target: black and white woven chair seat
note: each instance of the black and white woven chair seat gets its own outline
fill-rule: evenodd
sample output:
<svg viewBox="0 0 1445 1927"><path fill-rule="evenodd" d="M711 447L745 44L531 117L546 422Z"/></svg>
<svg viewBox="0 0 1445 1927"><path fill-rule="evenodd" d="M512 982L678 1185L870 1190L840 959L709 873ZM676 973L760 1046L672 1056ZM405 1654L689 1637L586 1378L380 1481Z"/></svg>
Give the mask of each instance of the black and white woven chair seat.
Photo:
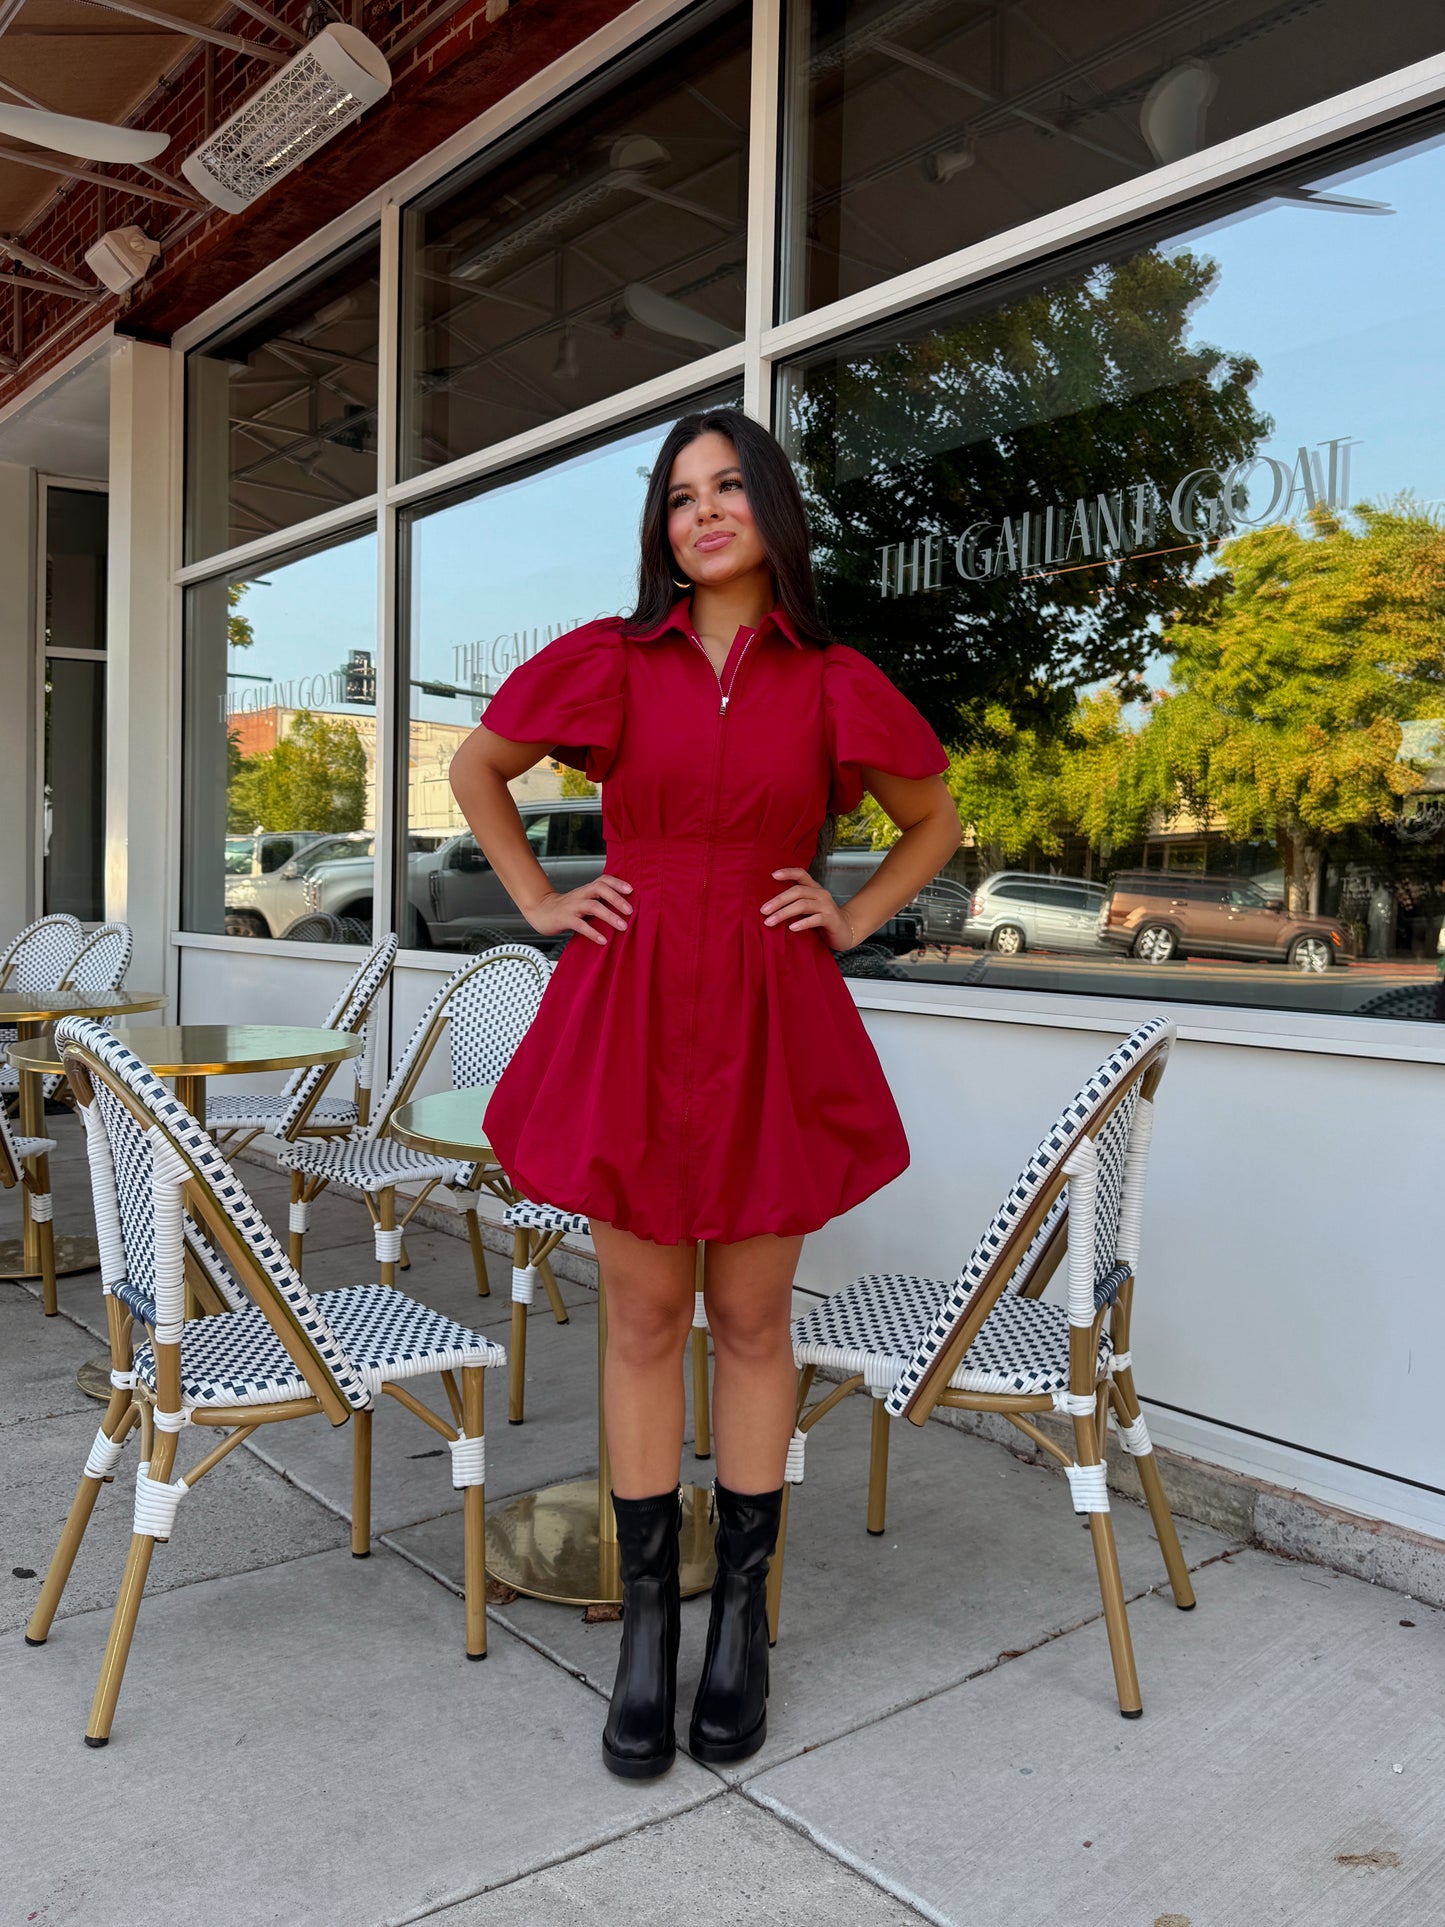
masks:
<svg viewBox="0 0 1445 1927"><path fill-rule="evenodd" d="M387 1286L368 1285L312 1294L314 1306L375 1400L384 1381L398 1381L465 1366L501 1367L506 1361L506 1349ZM310 1396L307 1381L280 1344L260 1307L252 1304L227 1316L187 1322L182 1343L182 1393L185 1408L260 1403ZM136 1348L133 1366L139 1381L154 1391L156 1374L152 1348L147 1341Z"/></svg>
<svg viewBox="0 0 1445 1927"><path fill-rule="evenodd" d="M312 1176L321 1176L345 1188L370 1192L417 1180L431 1179L458 1186L466 1185L475 1166L470 1162L456 1162L410 1149L387 1137L334 1141L303 1139L280 1147L278 1162Z"/></svg>
<svg viewBox="0 0 1445 1927"><path fill-rule="evenodd" d="M234 1130L263 1130L282 1124L295 1107L293 1094L285 1092L267 1095L251 1091L232 1094L207 1094L206 1121L209 1129ZM324 1097L311 1109L306 1128L353 1128L359 1121L359 1107L354 1100Z"/></svg>
<svg viewBox="0 0 1445 1927"><path fill-rule="evenodd" d="M545 1232L584 1233L589 1230L589 1217L585 1214L527 1200L519 1200L504 1210L503 1221L510 1228L520 1227Z"/></svg>
<svg viewBox="0 0 1445 1927"><path fill-rule="evenodd" d="M27 1137L11 1132L9 1136L9 1142L17 1159L22 1161L30 1158L53 1153L57 1149L56 1141L41 1137Z"/></svg>
<svg viewBox="0 0 1445 1927"><path fill-rule="evenodd" d="M902 1274L869 1274L826 1300L792 1326L796 1363L863 1375L869 1390L886 1397L908 1360L915 1355L950 1288L947 1282ZM1007 1295L998 1300L949 1383L954 1390L1026 1395L1064 1393L1069 1386L1069 1323L1066 1308L1050 1302ZM1107 1374L1113 1341L1105 1330L1099 1337L1098 1371Z"/></svg>

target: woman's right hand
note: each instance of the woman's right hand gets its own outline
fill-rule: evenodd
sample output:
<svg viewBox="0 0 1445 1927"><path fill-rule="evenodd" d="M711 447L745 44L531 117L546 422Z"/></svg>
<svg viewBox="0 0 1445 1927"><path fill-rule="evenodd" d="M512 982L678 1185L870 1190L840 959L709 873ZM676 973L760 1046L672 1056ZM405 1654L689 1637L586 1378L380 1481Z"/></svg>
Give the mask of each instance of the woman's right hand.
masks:
<svg viewBox="0 0 1445 1927"><path fill-rule="evenodd" d="M539 935L554 936L567 932L575 932L598 944L605 945L608 940L588 919L598 919L620 930L625 929L633 908L630 883L616 876L605 874L591 882L564 893L552 892L542 898L527 911L527 921Z"/></svg>

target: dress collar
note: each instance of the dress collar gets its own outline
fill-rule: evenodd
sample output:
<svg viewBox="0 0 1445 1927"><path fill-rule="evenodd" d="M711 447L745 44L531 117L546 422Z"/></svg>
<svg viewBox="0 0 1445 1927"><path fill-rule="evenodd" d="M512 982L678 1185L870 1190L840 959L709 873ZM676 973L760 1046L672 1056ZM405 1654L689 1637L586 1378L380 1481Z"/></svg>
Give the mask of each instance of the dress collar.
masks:
<svg viewBox="0 0 1445 1927"><path fill-rule="evenodd" d="M672 630L685 635L692 631L691 596L682 596L674 605L663 621L645 631L633 632L634 639L640 641L654 641ZM770 625L797 649L803 646L792 622L782 609L776 607L764 617L757 633L762 634Z"/></svg>

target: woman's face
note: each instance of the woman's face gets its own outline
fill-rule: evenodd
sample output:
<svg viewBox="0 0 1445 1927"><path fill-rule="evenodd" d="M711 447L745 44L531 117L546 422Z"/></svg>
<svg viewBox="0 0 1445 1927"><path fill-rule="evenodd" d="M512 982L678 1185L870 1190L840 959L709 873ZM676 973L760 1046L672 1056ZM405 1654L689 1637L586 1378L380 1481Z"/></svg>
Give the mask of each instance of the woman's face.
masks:
<svg viewBox="0 0 1445 1927"><path fill-rule="evenodd" d="M679 573L697 585L717 587L768 567L762 541L748 504L734 444L720 433L705 433L680 451L671 467L667 504L667 532Z"/></svg>

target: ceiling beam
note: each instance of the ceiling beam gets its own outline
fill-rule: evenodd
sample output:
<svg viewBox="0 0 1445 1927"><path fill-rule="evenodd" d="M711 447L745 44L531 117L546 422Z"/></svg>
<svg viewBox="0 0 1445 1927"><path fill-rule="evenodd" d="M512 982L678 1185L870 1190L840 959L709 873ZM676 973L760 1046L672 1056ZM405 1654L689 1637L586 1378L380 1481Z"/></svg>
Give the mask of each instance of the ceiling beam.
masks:
<svg viewBox="0 0 1445 1927"><path fill-rule="evenodd" d="M104 298L107 291L101 287L91 290L63 285L58 282L45 281L33 276L12 272L0 272L0 290L7 286L25 288L84 303L94 303Z"/></svg>
<svg viewBox="0 0 1445 1927"><path fill-rule="evenodd" d="M143 198L190 210L201 207L200 201L168 191L120 179L112 175L75 167L31 153L0 146L0 162L8 162L113 189L122 195Z"/></svg>
<svg viewBox="0 0 1445 1927"><path fill-rule="evenodd" d="M283 64L292 56L247 38L163 12L135 0L87 0L87 4L98 6L157 25L187 37L209 42L243 54L275 64Z"/></svg>

